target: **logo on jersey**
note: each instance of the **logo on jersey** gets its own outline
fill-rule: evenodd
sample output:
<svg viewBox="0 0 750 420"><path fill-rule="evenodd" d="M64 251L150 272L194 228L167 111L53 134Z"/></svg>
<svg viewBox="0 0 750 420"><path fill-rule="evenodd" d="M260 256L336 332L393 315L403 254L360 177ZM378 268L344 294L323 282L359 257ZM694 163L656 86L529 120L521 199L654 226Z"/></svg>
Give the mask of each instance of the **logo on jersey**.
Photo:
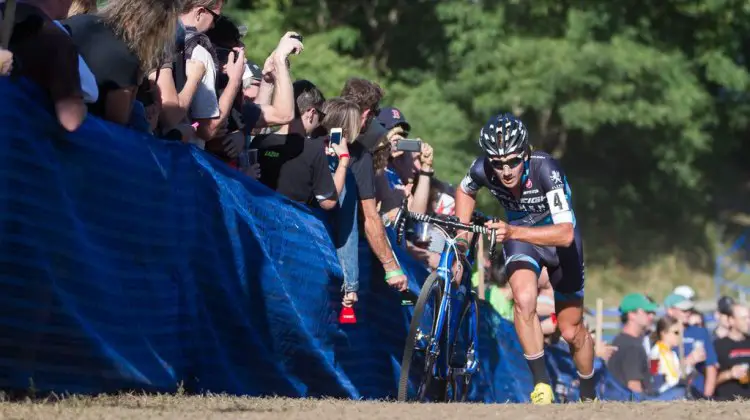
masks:
<svg viewBox="0 0 750 420"><path fill-rule="evenodd" d="M401 115L398 109L392 109L392 117L395 119L401 119Z"/></svg>
<svg viewBox="0 0 750 420"><path fill-rule="evenodd" d="M525 186L526 189L528 189L532 188L532 182L530 178L528 179L527 180Z"/></svg>
<svg viewBox="0 0 750 420"><path fill-rule="evenodd" d="M551 182L556 185L562 184L562 179L560 173L557 171L552 171L550 177Z"/></svg>

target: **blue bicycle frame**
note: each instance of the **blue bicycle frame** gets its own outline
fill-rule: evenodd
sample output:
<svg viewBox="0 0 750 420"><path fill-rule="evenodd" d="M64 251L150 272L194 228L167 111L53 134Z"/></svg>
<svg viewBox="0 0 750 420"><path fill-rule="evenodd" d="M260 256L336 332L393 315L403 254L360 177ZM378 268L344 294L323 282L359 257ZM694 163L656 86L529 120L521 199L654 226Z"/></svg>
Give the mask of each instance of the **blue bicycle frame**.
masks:
<svg viewBox="0 0 750 420"><path fill-rule="evenodd" d="M437 318L434 338L442 337L446 319L448 319L449 325L447 332L447 343L453 343L458 328L462 311L451 310L453 305L462 303L459 295L463 294L465 299L470 299L465 304L469 304L469 329L474 355L467 360L467 366L458 373L465 375L473 375L478 369L478 327L475 313L478 309L471 290L470 275L470 270L464 272L458 290L452 280L452 269L456 256L454 251L455 247L455 239L447 238L437 270L438 274L444 281L444 287ZM450 375L448 359L452 355L440 351L440 344L442 340L432 339L428 350L431 355L438 357L432 372L434 377L446 378ZM474 261L469 261L469 270L473 265Z"/></svg>

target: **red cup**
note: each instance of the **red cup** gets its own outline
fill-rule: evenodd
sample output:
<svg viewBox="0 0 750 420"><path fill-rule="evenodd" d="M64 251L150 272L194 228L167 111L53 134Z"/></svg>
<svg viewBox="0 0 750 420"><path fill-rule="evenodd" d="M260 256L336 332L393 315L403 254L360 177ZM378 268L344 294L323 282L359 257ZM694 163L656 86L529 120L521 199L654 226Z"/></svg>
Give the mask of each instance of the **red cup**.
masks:
<svg viewBox="0 0 750 420"><path fill-rule="evenodd" d="M650 362L650 371L651 375L657 375L659 372L659 359L657 358L655 359L651 359Z"/></svg>
<svg viewBox="0 0 750 420"><path fill-rule="evenodd" d="M339 324L356 324L357 322L356 317L354 311L352 307L343 307L340 313L339 320Z"/></svg>

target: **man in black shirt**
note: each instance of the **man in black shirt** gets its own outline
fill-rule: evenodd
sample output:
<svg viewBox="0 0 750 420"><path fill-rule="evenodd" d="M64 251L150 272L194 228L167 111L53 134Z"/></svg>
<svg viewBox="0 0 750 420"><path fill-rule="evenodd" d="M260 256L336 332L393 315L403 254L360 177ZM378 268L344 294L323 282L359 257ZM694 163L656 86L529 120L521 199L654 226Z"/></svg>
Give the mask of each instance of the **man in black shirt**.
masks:
<svg viewBox="0 0 750 420"><path fill-rule="evenodd" d="M745 399L750 398L750 379L748 369L750 362L750 339L748 335L750 331L750 312L746 306L734 304L729 317L729 331L726 337L716 340L714 344L719 363L719 374L717 378L717 387L714 396L716 400L733 400L738 397Z"/></svg>
<svg viewBox="0 0 750 420"><path fill-rule="evenodd" d="M621 318L624 325L620 334L614 339L612 345L618 349L609 360L607 368L615 379L630 390L637 393L650 393L651 378L648 358L643 343L643 336L651 321L650 315L656 311L658 306L642 294L634 293L624 297L620 305Z"/></svg>
<svg viewBox="0 0 750 420"><path fill-rule="evenodd" d="M361 133L353 145L349 146L351 157L349 168L356 182L358 203L364 219L364 227L365 235L373 252L382 265L385 272L385 280L390 286L404 292L409 284L406 276L395 256L388 240L382 220L377 210L375 199L375 175L372 155L370 151L387 134L387 130L375 119L378 112L379 102L385 94L378 85L368 80L357 78L349 78L341 92L341 97L355 103L359 106L363 123ZM347 240L347 244L338 248L339 259L346 261L348 265L352 266L352 271L356 271L356 265L349 262L356 258L356 243L354 235L350 234ZM349 232L356 232L356 224Z"/></svg>
<svg viewBox="0 0 750 420"><path fill-rule="evenodd" d="M323 139L310 139L309 135L319 126L323 116L321 108L325 98L314 84L306 80L300 80L293 83L293 88L296 105L294 121L281 127L277 133L256 136L252 142L252 147L258 149L258 161L260 165L262 183L295 201L310 204L319 203L320 207L327 210L335 207L338 198L334 182L328 167L328 163L324 148Z"/></svg>

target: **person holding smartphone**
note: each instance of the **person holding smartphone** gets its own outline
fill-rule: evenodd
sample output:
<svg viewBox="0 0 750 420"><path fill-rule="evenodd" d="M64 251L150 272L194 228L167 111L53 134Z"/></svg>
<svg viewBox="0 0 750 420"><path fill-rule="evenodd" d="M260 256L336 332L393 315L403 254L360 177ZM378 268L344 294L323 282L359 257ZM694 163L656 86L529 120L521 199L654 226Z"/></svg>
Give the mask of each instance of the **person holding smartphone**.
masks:
<svg viewBox="0 0 750 420"><path fill-rule="evenodd" d="M323 110L325 116L322 122L322 127L328 132L326 149L329 157L329 167L332 173L337 192L339 206L343 208L345 196L343 192L347 182L347 175L351 162L349 146L360 134L360 111L356 103L342 98L332 98L325 103ZM339 255L344 274L343 295L342 306L351 308L358 300L359 283L357 275L358 269L351 259L343 258ZM349 188L355 188L352 184L354 181L353 177L349 177ZM333 218L341 216L337 212Z"/></svg>

